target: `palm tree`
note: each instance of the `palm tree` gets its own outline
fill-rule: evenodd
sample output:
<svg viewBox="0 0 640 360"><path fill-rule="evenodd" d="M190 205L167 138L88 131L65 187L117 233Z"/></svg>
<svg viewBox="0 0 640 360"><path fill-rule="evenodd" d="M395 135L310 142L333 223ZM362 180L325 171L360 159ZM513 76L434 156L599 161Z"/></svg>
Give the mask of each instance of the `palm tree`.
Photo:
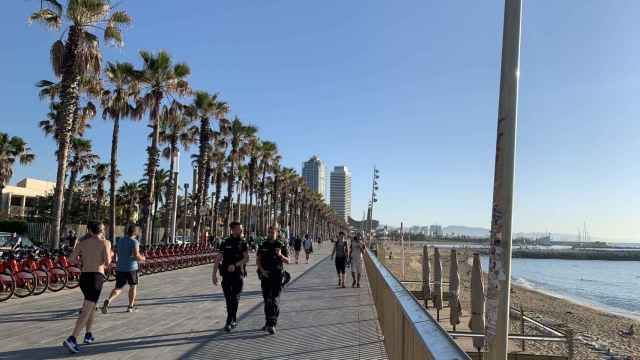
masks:
<svg viewBox="0 0 640 360"><path fill-rule="evenodd" d="M104 202L105 195L104 186L104 182L108 176L109 170L109 164L105 163L99 163L94 166L94 173L96 184L96 200L95 217L98 221L102 221L103 215L102 206Z"/></svg>
<svg viewBox="0 0 640 360"><path fill-rule="evenodd" d="M243 125L239 118L235 116L235 119L230 123L229 128L231 148L231 151L229 155L229 176L227 180L227 196L229 200L227 204L227 211L225 223L225 228L227 228L233 214L233 199L236 167L240 164L243 155L240 150L241 146L251 137L255 136L257 132L257 128Z"/></svg>
<svg viewBox="0 0 640 360"><path fill-rule="evenodd" d="M153 226L152 222L151 205L155 203L157 165L159 161L159 127L162 106L163 102L174 95L187 95L190 91L188 83L184 80L190 73L189 67L183 63L173 64L170 56L166 51L161 51L155 55L146 51L141 51L140 55L143 60L143 68L136 72L135 78L144 94L136 103L136 115L142 116L145 111L149 113L149 125L152 129L151 146L147 147L148 157L146 173L147 181L147 191L143 201L143 217L144 229L141 244L146 245L147 240L151 235Z"/></svg>
<svg viewBox="0 0 640 360"><path fill-rule="evenodd" d="M135 222L134 215L137 212L139 200L144 190L138 183L134 182L126 182L125 180L118 190L119 202L124 205L124 216L126 220L127 225Z"/></svg>
<svg viewBox="0 0 640 360"><path fill-rule="evenodd" d="M209 155L211 132L211 117L215 117L225 113L229 110L227 104L218 100L218 94L212 94L202 91L197 91L189 111L192 117L200 121L200 126L198 130L199 140L198 168L197 185L197 191L195 195L197 215L195 221L195 229L196 239L200 238L201 225L202 219L201 208L203 208L207 193L206 179L209 162Z"/></svg>
<svg viewBox="0 0 640 360"><path fill-rule="evenodd" d="M184 150L188 150L190 146L195 143L196 135L196 131L191 127L192 119L184 114L184 106L175 101L169 107L165 106L162 112L159 133L160 143L169 144L162 151L163 158L171 159L172 155L179 151L179 145L182 145ZM165 228L169 229L172 223L172 219L177 202L176 194L177 180L174 175L177 169L174 169L174 164L172 160L170 163L169 180L167 187L169 194L167 200L168 210L165 217Z"/></svg>
<svg viewBox="0 0 640 360"><path fill-rule="evenodd" d="M93 166L100 158L92 152L92 148L91 141L83 138L74 138L71 144L71 153L72 155L68 165L70 172L69 182L65 198L62 225L63 230L68 223L69 215L73 201L73 197L75 190L77 178L83 171Z"/></svg>
<svg viewBox="0 0 640 360"><path fill-rule="evenodd" d="M110 184L109 235L111 239L115 239L116 217L116 185L118 169L117 168L117 157L119 137L119 123L121 119L129 117L134 113L134 106L129 102L137 96L137 90L132 79L134 72L134 68L132 64L128 63L116 63L108 62L105 71L105 75L106 79L110 85L111 89L105 89L101 95L101 102L103 110L102 116L104 120L111 119L113 123L109 180Z"/></svg>
<svg viewBox="0 0 640 360"><path fill-rule="evenodd" d="M262 234L266 234L266 224L267 222L265 218L265 202L267 173L271 171L272 163L277 155L277 146L274 142L268 141L264 141L261 146L261 150L259 154L259 160L258 171L262 173L259 190L259 196L260 202L258 206L260 210L259 223L259 230Z"/></svg>
<svg viewBox="0 0 640 360"><path fill-rule="evenodd" d="M211 230L215 237L217 234L217 227L219 216L220 201L222 189L222 184L225 179L225 175L224 170L227 163L226 148L227 150L228 145L224 135L227 129L228 129L226 120L221 120L221 132L214 132L213 136L214 140L212 144L211 167L213 170L212 182L215 183L215 191L211 229Z"/></svg>
<svg viewBox="0 0 640 360"><path fill-rule="evenodd" d="M13 174L13 168L16 160L23 165L28 165L35 159L35 155L32 153L30 148L22 138L15 136L11 137L6 133L0 132L0 196L2 193L4 188L11 178Z"/></svg>
<svg viewBox="0 0 640 360"><path fill-rule="evenodd" d="M98 37L89 31L98 28L104 28L104 40L119 45L123 44L121 26L130 24L131 19L125 11L113 11L109 0L67 0L66 5L66 11L58 0L41 0L41 9L30 15L29 20L42 23L50 28L60 30L65 21L69 28L64 32L67 36L66 41L58 40L53 43L50 53L54 74L61 79L60 93L61 111L60 121L56 127L58 146L57 156L58 164L56 183L54 194L54 216L52 229L53 233L51 247L57 248L60 240L65 178L71 137L77 132L77 126L74 122L74 118L78 110L80 95L80 79L82 75L98 74L100 70L100 54Z"/></svg>
<svg viewBox="0 0 640 360"><path fill-rule="evenodd" d="M248 208L246 220L246 228L249 233L251 233L251 228L254 211L253 204L254 195L256 188L256 182L258 166L258 162L261 152L262 143L258 138L254 136L249 141L247 144L249 158L248 167L248 191L249 195L248 204ZM254 231L258 229L254 229Z"/></svg>

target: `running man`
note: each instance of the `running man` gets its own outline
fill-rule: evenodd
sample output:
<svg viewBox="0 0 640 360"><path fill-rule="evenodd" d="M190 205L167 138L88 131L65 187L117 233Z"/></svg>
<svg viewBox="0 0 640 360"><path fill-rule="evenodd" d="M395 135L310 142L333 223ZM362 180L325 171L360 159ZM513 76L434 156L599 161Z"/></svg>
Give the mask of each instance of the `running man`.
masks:
<svg viewBox="0 0 640 360"><path fill-rule="evenodd" d="M306 259L306 263L309 264L309 260L310 256L313 251L313 242L310 238L308 234L305 234L305 238L302 244L305 252Z"/></svg>
<svg viewBox="0 0 640 360"><path fill-rule="evenodd" d="M349 257L351 260L351 265L352 283L352 287L360 287L360 283L361 275L363 271L363 253L365 246L360 236L354 236L353 240L352 240L349 252Z"/></svg>
<svg viewBox="0 0 640 360"><path fill-rule="evenodd" d="M231 234L221 245L222 259L218 266L214 262L214 270L212 276L212 281L214 285L218 285L217 270L219 270L222 277L222 287L225 298L227 311L227 317L224 329L228 333L237 326L237 314L240 297L243 286L243 267L249 260L249 255L248 246L243 237L243 228L240 222L235 221L230 224Z"/></svg>
<svg viewBox="0 0 640 360"><path fill-rule="evenodd" d="M137 239L139 231L138 226L134 225L128 225L126 236L117 240L116 247L117 262L116 271L116 284L109 297L104 302L102 308L102 313L107 314L111 303L115 298L119 296L125 284L129 284L128 299L128 305L127 312L135 312L134 302L136 298L137 292L139 262L145 262L145 257L139 252L139 242Z"/></svg>
<svg viewBox="0 0 640 360"><path fill-rule="evenodd" d="M82 310L71 335L63 342L63 346L68 349L71 353L78 353L80 349L76 339L79 335L83 327L86 328L84 339L84 344L92 344L95 340L92 334L91 329L94 322L96 304L99 298L105 278L105 271L111 261L111 243L104 238L104 228L102 224L98 222L90 222L87 226L89 231L88 235L79 240L74 249L70 259L71 263L76 263L77 257L81 257L81 275L79 281L80 288L84 296L84 300Z"/></svg>
<svg viewBox="0 0 640 360"><path fill-rule="evenodd" d="M258 251L256 261L259 277L261 281L261 286L264 302L264 309L266 321L265 325L262 330L267 331L272 335L276 333L276 327L279 314L279 299L282 288L284 269L284 264L289 264L288 251L285 243L277 239L278 233L277 224L269 228L268 238L262 245Z"/></svg>
<svg viewBox="0 0 640 360"><path fill-rule="evenodd" d="M333 260L335 255L335 263L336 269L338 276L338 287L345 288L345 277L346 267L348 252L348 246L345 240L345 233L341 231L338 235L338 238L334 245L331 255L331 260Z"/></svg>

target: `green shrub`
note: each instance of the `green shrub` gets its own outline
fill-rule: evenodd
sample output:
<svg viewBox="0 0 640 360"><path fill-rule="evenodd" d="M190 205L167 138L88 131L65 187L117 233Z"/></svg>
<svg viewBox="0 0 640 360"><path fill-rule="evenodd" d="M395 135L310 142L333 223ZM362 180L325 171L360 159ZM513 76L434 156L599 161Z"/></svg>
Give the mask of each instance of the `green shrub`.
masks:
<svg viewBox="0 0 640 360"><path fill-rule="evenodd" d="M27 229L27 224L25 221L15 220L0 220L0 232L14 233L14 232L22 235L27 233L28 227Z"/></svg>

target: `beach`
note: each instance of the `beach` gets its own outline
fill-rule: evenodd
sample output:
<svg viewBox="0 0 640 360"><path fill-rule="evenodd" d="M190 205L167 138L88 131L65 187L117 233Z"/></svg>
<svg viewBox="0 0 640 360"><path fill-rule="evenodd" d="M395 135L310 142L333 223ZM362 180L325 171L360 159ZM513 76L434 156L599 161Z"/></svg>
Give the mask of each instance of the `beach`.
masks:
<svg viewBox="0 0 640 360"><path fill-rule="evenodd" d="M570 300L525 287L512 285L512 307L524 310L525 316L564 333L570 329L575 334L574 353L576 359L604 359L615 355L640 356L640 333L633 336L622 336L618 333L634 325L636 331L640 330L640 320L615 314L594 307L576 303ZM461 301L463 316L456 330L469 331L467 324L470 311L470 280L473 249L462 249L457 251L461 281ZM557 342L524 341L524 351L521 341L510 341L510 352L566 356L568 350L565 342ZM407 247L405 251L405 271L404 280L409 281L406 286L417 290L421 284L412 281L422 281L421 246ZM401 246L395 244L387 247L387 266L400 278L402 274ZM448 282L449 264L449 250L441 249L444 282ZM522 330L520 317L512 312L511 321L511 334L521 334ZM525 335L548 335L532 324L526 322L524 331ZM449 310L446 308L441 311L440 322L445 329L452 330L448 316ZM456 339L462 347L469 352L474 350L469 339ZM430 249L431 262L434 250ZM446 293L448 289L445 284L443 289ZM388 257L390 251L392 255L390 260Z"/></svg>

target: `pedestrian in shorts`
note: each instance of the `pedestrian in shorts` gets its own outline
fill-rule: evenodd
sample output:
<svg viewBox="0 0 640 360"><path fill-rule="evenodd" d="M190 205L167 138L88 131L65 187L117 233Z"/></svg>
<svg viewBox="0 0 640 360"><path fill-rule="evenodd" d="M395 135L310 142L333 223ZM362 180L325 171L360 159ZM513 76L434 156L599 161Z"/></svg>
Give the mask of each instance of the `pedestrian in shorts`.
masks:
<svg viewBox="0 0 640 360"><path fill-rule="evenodd" d="M103 303L102 310L104 314L108 313L110 304L115 298L119 296L125 284L129 286L128 297L128 305L127 312L135 312L134 305L137 293L138 276L139 262L145 262L145 257L140 254L138 237L139 229L136 225L130 225L127 229L127 235L117 240L116 247L117 262L116 271L116 284L110 295Z"/></svg>
<svg viewBox="0 0 640 360"><path fill-rule="evenodd" d="M94 322L96 303L98 302L105 278L105 272L111 261L111 243L104 236L104 228L102 224L98 222L90 222L88 225L89 234L78 241L70 258L71 263L76 263L79 256L81 260L81 275L79 281L79 286L84 297L83 306L80 315L75 324L72 334L63 342L63 346L68 349L71 353L78 353L80 350L77 339L82 329L85 328L84 344L92 344L95 340L91 331Z"/></svg>

